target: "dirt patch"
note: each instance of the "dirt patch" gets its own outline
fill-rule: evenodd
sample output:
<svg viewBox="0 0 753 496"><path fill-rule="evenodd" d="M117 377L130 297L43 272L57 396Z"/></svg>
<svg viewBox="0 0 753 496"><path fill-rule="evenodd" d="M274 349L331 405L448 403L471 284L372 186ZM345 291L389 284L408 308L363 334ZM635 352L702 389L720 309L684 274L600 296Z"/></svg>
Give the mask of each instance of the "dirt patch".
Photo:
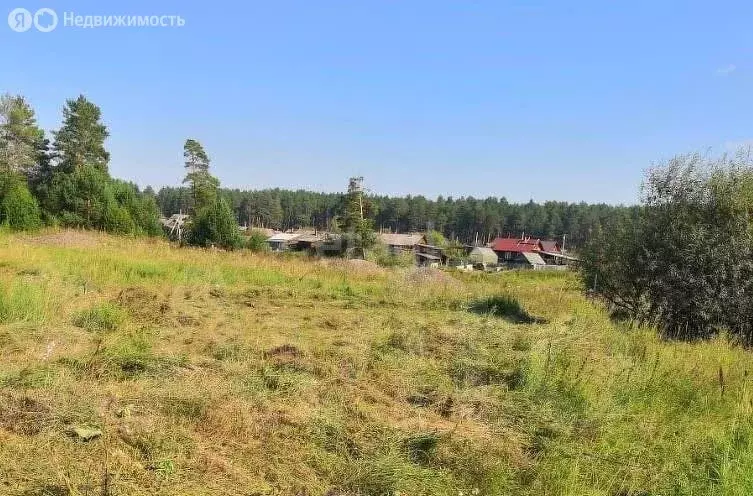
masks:
<svg viewBox="0 0 753 496"><path fill-rule="evenodd" d="M264 352L264 357L269 361L273 368L278 370L285 369L293 371L312 372L314 367L310 362L306 360L303 351L291 344L284 344L273 348Z"/></svg>
<svg viewBox="0 0 753 496"><path fill-rule="evenodd" d="M265 352L265 357L267 358L277 356L277 357L282 356L297 357L302 355L302 351L293 345L289 344L283 344L283 345L275 347Z"/></svg>
<svg viewBox="0 0 753 496"><path fill-rule="evenodd" d="M70 230L63 231L35 236L29 237L29 240L37 244L55 246L83 248L97 247L100 243L99 237L96 233L84 231Z"/></svg>
<svg viewBox="0 0 753 496"><path fill-rule="evenodd" d="M52 425L54 419L52 414L50 408L35 400L26 396L17 397L9 395L4 395L0 397L0 428L7 431L17 434L30 436L40 433L43 429Z"/></svg>

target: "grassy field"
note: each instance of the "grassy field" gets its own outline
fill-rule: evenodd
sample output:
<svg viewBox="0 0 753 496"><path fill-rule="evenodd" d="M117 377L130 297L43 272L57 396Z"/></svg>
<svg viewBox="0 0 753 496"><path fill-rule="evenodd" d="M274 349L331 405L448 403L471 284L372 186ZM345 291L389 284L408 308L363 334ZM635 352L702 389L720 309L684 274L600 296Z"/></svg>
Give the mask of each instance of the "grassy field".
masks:
<svg viewBox="0 0 753 496"><path fill-rule="evenodd" d="M753 495L752 354L723 341L690 344L662 342L650 331L615 326L599 306L586 300L575 275L522 272L459 275L413 270L383 270L364 263L318 262L299 258L174 248L163 241L64 231L21 235L0 234L0 495L36 495L454 495Z"/></svg>

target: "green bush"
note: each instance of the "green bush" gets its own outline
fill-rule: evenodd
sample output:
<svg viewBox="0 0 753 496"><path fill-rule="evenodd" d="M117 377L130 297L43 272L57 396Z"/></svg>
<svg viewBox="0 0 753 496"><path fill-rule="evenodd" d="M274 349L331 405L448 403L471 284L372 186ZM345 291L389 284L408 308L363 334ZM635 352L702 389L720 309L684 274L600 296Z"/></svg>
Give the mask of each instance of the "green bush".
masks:
<svg viewBox="0 0 753 496"><path fill-rule="evenodd" d="M704 339L726 331L748 345L753 342L753 224L750 213L753 209L753 158L747 153L740 153L736 157L711 160L699 154L675 157L667 163L648 172L643 186L644 204L634 217L626 217L594 235L582 252L582 274L585 285L608 303L616 317L634 319L640 323L656 325L666 337L684 339Z"/></svg>
<svg viewBox="0 0 753 496"><path fill-rule="evenodd" d="M239 248L241 244L241 239L235 217L231 209L224 199L219 198L209 206L198 211L190 225L187 240L188 244L207 247L215 246L231 250Z"/></svg>
<svg viewBox="0 0 753 496"><path fill-rule="evenodd" d="M135 185L110 178L107 172L92 166L86 165L76 168L73 172L57 171L43 184L39 186L38 193L47 216L64 226L80 227L124 234L140 234L157 235L162 231L159 222L159 212L153 197L140 193Z"/></svg>
<svg viewBox="0 0 753 496"><path fill-rule="evenodd" d="M0 174L0 224L6 225L13 230L30 230L39 228L41 224L40 211L36 200L32 195L24 181L19 177L10 173Z"/></svg>
<svg viewBox="0 0 753 496"><path fill-rule="evenodd" d="M380 242L376 242L366 254L366 259L384 267L410 267L415 265L415 256L413 252L402 252L395 255L390 252L386 245Z"/></svg>
<svg viewBox="0 0 753 496"><path fill-rule="evenodd" d="M267 235L260 231L256 230L252 230L250 234L247 238L245 242L245 247L253 252L258 252L269 251L269 245L267 242Z"/></svg>

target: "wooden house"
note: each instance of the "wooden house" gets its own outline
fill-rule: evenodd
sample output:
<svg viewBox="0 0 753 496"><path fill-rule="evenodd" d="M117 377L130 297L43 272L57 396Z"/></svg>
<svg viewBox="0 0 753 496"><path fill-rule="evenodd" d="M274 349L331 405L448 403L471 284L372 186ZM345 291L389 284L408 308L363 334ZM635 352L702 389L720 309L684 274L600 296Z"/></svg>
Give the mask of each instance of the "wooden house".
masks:
<svg viewBox="0 0 753 496"><path fill-rule="evenodd" d="M416 245L426 243L425 235L420 233L403 234L383 233L379 233L379 240L386 245L391 254L396 255L405 252L415 251Z"/></svg>

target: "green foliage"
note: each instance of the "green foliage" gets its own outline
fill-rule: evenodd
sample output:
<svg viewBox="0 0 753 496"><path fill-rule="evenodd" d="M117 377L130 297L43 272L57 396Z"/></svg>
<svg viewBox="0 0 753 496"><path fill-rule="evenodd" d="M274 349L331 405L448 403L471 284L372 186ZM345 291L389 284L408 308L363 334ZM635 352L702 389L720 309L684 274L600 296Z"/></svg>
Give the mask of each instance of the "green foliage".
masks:
<svg viewBox="0 0 753 496"><path fill-rule="evenodd" d="M631 214L639 208L597 204L554 202L514 204L503 198L446 198L428 199L421 196L395 197L364 195L364 217L373 221L374 226L396 232L422 232L430 223L447 238L459 239L461 243L474 243L477 232L480 240L485 241L499 235L519 236L522 232L535 237L551 236L559 239L563 234L567 234L566 248L571 250L582 245L598 228L618 217ZM251 191L222 189L220 193L232 207L240 224L287 229L314 227L335 232L348 230L343 213L346 207L347 198L344 194L274 189ZM167 187L160 190L156 197L163 215L191 210L191 189Z"/></svg>
<svg viewBox="0 0 753 496"><path fill-rule="evenodd" d="M113 331L119 328L125 317L124 311L115 305L108 303L103 303L76 313L73 319L73 324L77 326L92 332L96 332Z"/></svg>
<svg viewBox="0 0 753 496"><path fill-rule="evenodd" d="M13 173L0 171L0 225L6 225L12 230L28 230L37 229L41 223L39 207L36 200L32 195L24 181L20 177Z"/></svg>
<svg viewBox="0 0 753 496"><path fill-rule="evenodd" d="M53 151L59 163L59 168L66 172L72 172L84 166L90 166L106 174L110 155L105 148L104 143L109 134L106 127L101 121L101 109L81 95L76 99L67 100L63 112L63 123L60 129L54 133Z"/></svg>
<svg viewBox="0 0 753 496"><path fill-rule="evenodd" d="M678 156L663 166L649 171L644 184L644 207L636 217L622 219L599 234L583 253L583 275L585 283L608 302L618 315L657 325L665 336L684 339L707 338L725 330L747 344L753 342L753 228L749 212L753 211L753 161L746 152L731 159L726 157L713 161L699 155Z"/></svg>
<svg viewBox="0 0 753 496"><path fill-rule="evenodd" d="M46 317L44 288L40 286L33 284L21 282L16 282L5 287L0 287L0 323L23 322L32 322L39 323L44 321Z"/></svg>
<svg viewBox="0 0 753 496"><path fill-rule="evenodd" d="M245 247L253 252L261 252L269 250L269 245L267 242L267 235L261 231L255 230L251 230L249 235L245 241Z"/></svg>
<svg viewBox="0 0 753 496"><path fill-rule="evenodd" d="M7 94L0 97L0 171L8 171L30 177L36 174L39 165L38 160L39 149L44 146L44 132L38 127L33 109L21 95L12 96Z"/></svg>
<svg viewBox="0 0 753 496"><path fill-rule="evenodd" d="M134 185L111 179L107 173L93 166L83 165L70 173L60 170L54 172L49 182L40 188L44 209L64 226L80 227L92 229L100 229L116 233L158 235L161 231L158 221L158 209L153 198L140 193Z"/></svg>
<svg viewBox="0 0 753 496"><path fill-rule="evenodd" d="M427 244L435 246L442 247L447 244L447 240L444 235L440 232L436 230L429 230L426 234Z"/></svg>
<svg viewBox="0 0 753 496"><path fill-rule="evenodd" d="M450 241L445 244L444 251L445 256L450 260L458 261L462 261L467 260L467 256L464 245L457 241Z"/></svg>
<svg viewBox="0 0 753 496"><path fill-rule="evenodd" d="M111 181L113 191L115 198L118 203L132 220L135 228L135 232L139 234L153 235L159 235L162 231L159 221L159 211L154 196L144 193L140 193L136 185L115 179Z"/></svg>
<svg viewBox="0 0 753 496"><path fill-rule="evenodd" d="M365 219L365 207L363 185L363 177L350 177L347 192L345 199L344 213L344 226L347 231L353 232L358 230L358 226Z"/></svg>
<svg viewBox="0 0 753 496"><path fill-rule="evenodd" d="M217 197L217 190L219 186L219 181L209 173L209 168L210 160L202 146L198 141L191 139L187 139L184 145L184 152L185 166L187 173L183 181L184 183L188 183L191 191L192 202L190 211L195 212L202 210L214 203Z"/></svg>
<svg viewBox="0 0 753 496"><path fill-rule="evenodd" d="M241 239L236 221L230 208L224 199L214 200L213 204L197 212L190 226L187 241L191 245L208 247L213 245L230 250L239 248L241 244Z"/></svg>
<svg viewBox="0 0 753 496"><path fill-rule="evenodd" d="M392 254L389 250L387 246L380 242L376 242L367 253L366 259L384 267L411 267L415 265L415 256L413 252L408 251L397 254Z"/></svg>

